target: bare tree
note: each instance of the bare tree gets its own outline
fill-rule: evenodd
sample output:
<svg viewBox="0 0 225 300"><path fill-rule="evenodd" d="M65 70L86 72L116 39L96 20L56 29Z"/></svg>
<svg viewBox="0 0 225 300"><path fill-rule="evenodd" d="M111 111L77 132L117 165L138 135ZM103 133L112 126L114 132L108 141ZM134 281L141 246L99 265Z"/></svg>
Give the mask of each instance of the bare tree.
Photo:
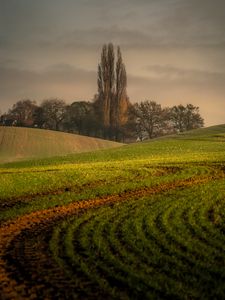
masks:
<svg viewBox="0 0 225 300"><path fill-rule="evenodd" d="M191 104L187 104L186 107L186 117L185 115L186 130L189 130L199 128L204 126L204 121L202 117L200 115L199 111L199 107L196 107Z"/></svg>
<svg viewBox="0 0 225 300"><path fill-rule="evenodd" d="M64 127L68 130L79 134L90 135L94 135L94 134L96 130L96 117L94 113L93 103L86 101L77 101L68 106L67 107L66 116L63 122Z"/></svg>
<svg viewBox="0 0 225 300"><path fill-rule="evenodd" d="M41 105L41 108L42 118L44 121L45 127L51 129L55 130L59 130L60 128L60 124L61 124L65 117L66 109L66 104L64 100L62 100L55 98L51 98L53 99L48 99L43 101Z"/></svg>
<svg viewBox="0 0 225 300"><path fill-rule="evenodd" d="M156 103L155 101L149 101L147 100L139 103L135 103L133 107L133 113L136 117L136 128L139 139L142 140L145 135L147 134L148 138L152 139L152 138L162 134L163 129L166 128L166 123L168 115L167 113L167 109L162 109L161 105Z"/></svg>
<svg viewBox="0 0 225 300"><path fill-rule="evenodd" d="M171 121L173 122L174 128L180 132L186 131L192 129L199 128L204 126L204 121L199 112L199 107L196 107L191 104L187 104L186 106L180 105L171 107Z"/></svg>
<svg viewBox="0 0 225 300"><path fill-rule="evenodd" d="M9 110L8 114L10 117L11 118L15 120L18 126L29 126L27 127L33 126L34 122L34 116L36 111L38 107L35 101L32 101L28 99L27 99L16 102L13 106L12 109Z"/></svg>

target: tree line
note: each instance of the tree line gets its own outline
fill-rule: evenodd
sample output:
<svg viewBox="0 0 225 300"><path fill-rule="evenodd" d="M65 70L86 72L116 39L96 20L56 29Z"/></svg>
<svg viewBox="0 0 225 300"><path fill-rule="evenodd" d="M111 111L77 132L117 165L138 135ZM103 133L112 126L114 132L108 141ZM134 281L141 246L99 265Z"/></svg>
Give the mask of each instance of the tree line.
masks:
<svg viewBox="0 0 225 300"><path fill-rule="evenodd" d="M199 108L191 104L163 108L162 106L154 101L147 100L132 104L127 95L127 78L125 66L123 62L121 51L119 46L115 54L114 46L111 43L103 46L98 71L97 79L98 91L92 101L76 101L68 105L63 99L51 98L42 101L40 105L29 99L23 99L14 104L8 112L0 116L0 124L7 126L22 126L57 130L102 138L119 141L125 141L157 137L163 135L180 132L204 126L204 121L199 112Z"/></svg>

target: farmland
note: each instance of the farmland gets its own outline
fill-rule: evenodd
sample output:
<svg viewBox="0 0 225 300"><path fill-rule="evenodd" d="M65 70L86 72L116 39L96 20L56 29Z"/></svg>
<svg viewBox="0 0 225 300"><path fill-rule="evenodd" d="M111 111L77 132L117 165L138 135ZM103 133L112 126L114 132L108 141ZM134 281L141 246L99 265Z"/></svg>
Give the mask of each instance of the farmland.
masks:
<svg viewBox="0 0 225 300"><path fill-rule="evenodd" d="M60 131L53 131L40 129L28 128L10 127L0 126L0 163L30 159L65 155L71 153L76 153L101 149L117 147L120 146L120 143L112 142L96 138L87 137L73 134L58 132Z"/></svg>
<svg viewBox="0 0 225 300"><path fill-rule="evenodd" d="M225 257L224 251L225 243L225 124L173 136L120 147L58 157L51 157L1 164L0 201L0 255L1 293L4 299L166 299L225 299L225 271L224 267Z"/></svg>

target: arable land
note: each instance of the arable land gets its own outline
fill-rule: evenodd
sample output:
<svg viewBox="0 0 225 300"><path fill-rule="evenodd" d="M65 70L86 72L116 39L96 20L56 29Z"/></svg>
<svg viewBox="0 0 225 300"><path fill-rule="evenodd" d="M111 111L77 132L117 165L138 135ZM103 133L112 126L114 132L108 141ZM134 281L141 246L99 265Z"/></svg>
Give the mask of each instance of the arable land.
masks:
<svg viewBox="0 0 225 300"><path fill-rule="evenodd" d="M0 294L3 299L225 299L225 125L220 125L153 140L90 152L43 158L43 155L34 159L0 164Z"/></svg>

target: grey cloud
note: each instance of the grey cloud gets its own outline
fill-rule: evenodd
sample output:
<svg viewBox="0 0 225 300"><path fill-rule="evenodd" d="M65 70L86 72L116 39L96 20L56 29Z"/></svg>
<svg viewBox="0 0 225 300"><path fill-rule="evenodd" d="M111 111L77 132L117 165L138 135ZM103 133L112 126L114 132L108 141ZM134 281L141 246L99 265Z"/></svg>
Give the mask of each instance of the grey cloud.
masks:
<svg viewBox="0 0 225 300"><path fill-rule="evenodd" d="M147 35L143 33L138 31L120 28L119 26L113 26L111 27L102 27L94 28L90 30L76 30L71 33L65 35L59 39L65 46L70 46L75 47L83 45L83 46L94 45L94 46L101 45L108 42L113 42L122 45L128 45L132 44L141 45L145 44L148 39Z"/></svg>
<svg viewBox="0 0 225 300"><path fill-rule="evenodd" d="M153 97L156 101L170 98L178 101L181 97L186 101L187 97L195 97L194 101L209 101L213 96L218 103L224 100L225 65L224 61L225 41L225 0L117 0L113 1L97 0L40 0L36 1L24 0L0 0L0 98L0 108L8 106L7 101L15 102L21 98L28 97L39 99L52 96L58 96L69 100L77 97L90 99L96 91L96 73L83 70L83 68L96 70L102 44L110 42L121 46L125 61L129 62L127 69L131 69L135 76L128 75L128 91L133 99L140 99L140 97ZM140 67L151 64L147 70ZM80 68L69 66L76 63ZM65 63L59 65L60 60ZM50 64L55 65L46 68Z"/></svg>
<svg viewBox="0 0 225 300"><path fill-rule="evenodd" d="M88 70L80 69L72 66L68 64L62 63L60 64L56 64L49 67L42 73L42 77L43 75L48 76L53 76L53 78L57 78L61 80L65 81L72 80L70 81L79 80L87 80L91 78L89 77L93 77L96 76L96 72Z"/></svg>
<svg viewBox="0 0 225 300"><path fill-rule="evenodd" d="M153 100L162 104L163 107L191 103L199 107L200 107L200 112L205 120L205 125L207 126L224 123L224 113L222 113L225 109L225 100L224 102L225 86L221 82L218 86L217 80L213 81L209 78L207 81L201 82L192 80L192 82L186 81L169 80L165 78L158 78L138 76L128 76L128 95L131 95L130 99L132 103L147 100ZM199 80L196 77L195 80Z"/></svg>
<svg viewBox="0 0 225 300"><path fill-rule="evenodd" d="M185 83L206 84L211 84L224 86L225 78L225 72L216 72L203 70L178 68L173 66L167 65L161 66L163 65L151 65L146 67L146 70L148 70L151 77L154 79L154 78L162 80L175 81L178 83L181 82Z"/></svg>
<svg viewBox="0 0 225 300"><path fill-rule="evenodd" d="M175 39L180 39L176 44L180 44L184 43L195 46L204 46L225 45L225 34L224 30L225 26L225 2L221 0L217 0L213 1L209 0L191 0L187 1L178 1L172 6L168 5L166 13L162 13L159 17L159 28L163 31L165 38L168 37L175 41Z"/></svg>
<svg viewBox="0 0 225 300"><path fill-rule="evenodd" d="M57 37L40 42L40 46L52 47L79 48L86 47L95 48L107 42L112 42L128 48L135 49L137 48L142 49L146 48L169 47L173 49L177 48L210 47L216 47L225 48L225 39L218 34L193 33L193 34L188 33L184 35L181 30L170 28L170 32L167 30L156 29L154 28L148 32L135 29L130 29L116 25L114 26L95 27L91 29L77 29L70 32L65 32L61 35Z"/></svg>
<svg viewBox="0 0 225 300"><path fill-rule="evenodd" d="M7 37L4 35L0 35L0 49L3 48L4 48L9 45L9 41Z"/></svg>
<svg viewBox="0 0 225 300"><path fill-rule="evenodd" d="M86 82L87 84L91 80L96 79L96 72L83 70L84 69L79 69L66 64L60 64L51 66L40 72L23 69L19 69L3 67L0 67L1 86L1 90L4 88L15 88L19 87L24 84L29 88L30 85L38 83L38 85L42 84L45 86L52 83L72 83L76 84L82 82L82 86Z"/></svg>
<svg viewBox="0 0 225 300"><path fill-rule="evenodd" d="M217 0L213 1L209 0L188 0L167 0L149 1L145 0L137 1L133 0L115 1L92 0L80 1L67 0L62 2L58 0L39 1L17 0L8 1L0 0L4 4L1 11L0 26L0 31L6 32L11 45L11 51L14 48L24 48L25 53L38 45L41 47L72 47L92 47L110 41L132 48L153 47L170 47L174 48L179 47L225 47L225 2L221 0ZM7 47L6 39L1 42L0 37L0 45Z"/></svg>
<svg viewBox="0 0 225 300"><path fill-rule="evenodd" d="M78 69L64 64L60 64L49 67L41 72L37 72L24 69L18 69L0 66L0 107L1 111L6 111L12 104L21 99L26 98L31 98L40 101L46 98L53 97L60 97L70 102L76 99L85 99L90 100L96 92L96 73L94 72Z"/></svg>
<svg viewBox="0 0 225 300"><path fill-rule="evenodd" d="M21 1L13 0L8 1L4 0L0 1L1 6L0 15L0 32L4 33L8 36L12 38L20 38L25 36L34 34L38 31L37 29L43 22L45 14L45 11L42 6L40 2L44 1L37 1L19 0Z"/></svg>

